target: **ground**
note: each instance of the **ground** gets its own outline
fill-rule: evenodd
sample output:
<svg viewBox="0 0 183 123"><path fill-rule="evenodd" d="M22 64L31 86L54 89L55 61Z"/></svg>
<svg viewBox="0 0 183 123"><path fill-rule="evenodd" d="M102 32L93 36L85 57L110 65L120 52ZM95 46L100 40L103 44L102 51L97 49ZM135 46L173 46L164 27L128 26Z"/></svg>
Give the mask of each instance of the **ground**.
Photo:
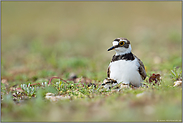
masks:
<svg viewBox="0 0 183 123"><path fill-rule="evenodd" d="M1 10L2 14L1 19L2 23L1 54L1 120L10 122L15 121L43 121L53 121L57 122L66 121L113 121L117 122L130 121L155 121L182 121L182 86L174 86L174 82L182 79L182 58L181 53L182 49L181 45L182 35L181 1L143 2L45 2L9 2L3 1L1 4ZM131 41L132 48L132 52L142 60L146 68L147 76L145 83L148 87L122 89L118 93L112 89L108 91L103 90L99 86L107 76L107 68L115 51L108 52L107 49L112 46L112 41L119 37L124 37ZM61 95L62 97L69 96L69 98L56 101L52 101L45 99L46 93L52 93L56 96ZM153 73L161 75L161 79L160 84L149 84L149 79ZM96 88L81 84L81 80L85 77L90 81L96 84ZM70 73L75 73L79 78L76 83L68 81ZM48 86L49 79L54 76L60 77L62 79L53 79ZM21 88L18 90L14 89Z"/></svg>

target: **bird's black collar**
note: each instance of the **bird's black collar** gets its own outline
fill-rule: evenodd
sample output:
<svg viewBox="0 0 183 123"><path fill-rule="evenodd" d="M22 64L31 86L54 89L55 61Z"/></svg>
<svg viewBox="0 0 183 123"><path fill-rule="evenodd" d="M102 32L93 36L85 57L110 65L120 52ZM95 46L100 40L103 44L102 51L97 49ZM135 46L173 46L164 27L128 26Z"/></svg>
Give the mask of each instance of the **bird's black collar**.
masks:
<svg viewBox="0 0 183 123"><path fill-rule="evenodd" d="M111 62L113 62L119 60L134 60L136 58L134 56L131 52L123 55L114 55Z"/></svg>

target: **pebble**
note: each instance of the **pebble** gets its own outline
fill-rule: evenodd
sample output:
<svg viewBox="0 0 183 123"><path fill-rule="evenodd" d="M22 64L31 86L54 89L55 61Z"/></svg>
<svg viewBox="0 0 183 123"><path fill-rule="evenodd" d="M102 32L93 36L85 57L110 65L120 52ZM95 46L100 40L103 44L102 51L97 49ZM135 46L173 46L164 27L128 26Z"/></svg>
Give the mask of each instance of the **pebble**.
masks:
<svg viewBox="0 0 183 123"><path fill-rule="evenodd" d="M46 93L46 96L54 96L54 94L52 93Z"/></svg>
<svg viewBox="0 0 183 123"><path fill-rule="evenodd" d="M130 88L128 84L121 84L121 88Z"/></svg>
<svg viewBox="0 0 183 123"><path fill-rule="evenodd" d="M70 99L70 96L64 96L62 95L58 96L54 96L54 94L52 93L46 93L45 99L47 99L54 102L59 100Z"/></svg>
<svg viewBox="0 0 183 123"><path fill-rule="evenodd" d="M178 86L182 86L182 81L175 81L174 83L174 87Z"/></svg>
<svg viewBox="0 0 183 123"><path fill-rule="evenodd" d="M141 93L140 93L135 96L138 98L139 98L145 95L145 92Z"/></svg>

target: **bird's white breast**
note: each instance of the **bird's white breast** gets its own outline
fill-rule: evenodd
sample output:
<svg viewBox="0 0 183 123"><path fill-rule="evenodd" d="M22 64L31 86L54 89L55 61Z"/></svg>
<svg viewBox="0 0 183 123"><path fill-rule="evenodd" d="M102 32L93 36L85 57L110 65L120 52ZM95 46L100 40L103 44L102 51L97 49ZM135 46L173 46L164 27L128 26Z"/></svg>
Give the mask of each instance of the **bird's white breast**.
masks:
<svg viewBox="0 0 183 123"><path fill-rule="evenodd" d="M130 83L136 86L139 86L142 80L142 79L139 73L138 68L140 64L139 63L137 59L136 58L133 60L120 60L112 62L109 64L110 70L110 78L115 80L119 83L121 82L126 83Z"/></svg>

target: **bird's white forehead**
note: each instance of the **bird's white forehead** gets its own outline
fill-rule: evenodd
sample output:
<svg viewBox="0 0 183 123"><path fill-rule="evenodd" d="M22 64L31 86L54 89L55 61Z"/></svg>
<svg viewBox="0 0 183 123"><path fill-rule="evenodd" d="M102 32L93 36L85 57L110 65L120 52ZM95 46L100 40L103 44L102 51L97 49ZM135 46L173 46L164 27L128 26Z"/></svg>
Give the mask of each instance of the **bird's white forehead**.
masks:
<svg viewBox="0 0 183 123"><path fill-rule="evenodd" d="M113 46L118 45L119 42L117 41L113 41L112 45L113 43ZM123 41L128 42L126 40L121 40L119 41Z"/></svg>
<svg viewBox="0 0 183 123"><path fill-rule="evenodd" d="M119 42L118 41L114 41L112 42L113 46L118 45Z"/></svg>
<svg viewBox="0 0 183 123"><path fill-rule="evenodd" d="M121 40L119 41L123 41L127 42L127 40Z"/></svg>

